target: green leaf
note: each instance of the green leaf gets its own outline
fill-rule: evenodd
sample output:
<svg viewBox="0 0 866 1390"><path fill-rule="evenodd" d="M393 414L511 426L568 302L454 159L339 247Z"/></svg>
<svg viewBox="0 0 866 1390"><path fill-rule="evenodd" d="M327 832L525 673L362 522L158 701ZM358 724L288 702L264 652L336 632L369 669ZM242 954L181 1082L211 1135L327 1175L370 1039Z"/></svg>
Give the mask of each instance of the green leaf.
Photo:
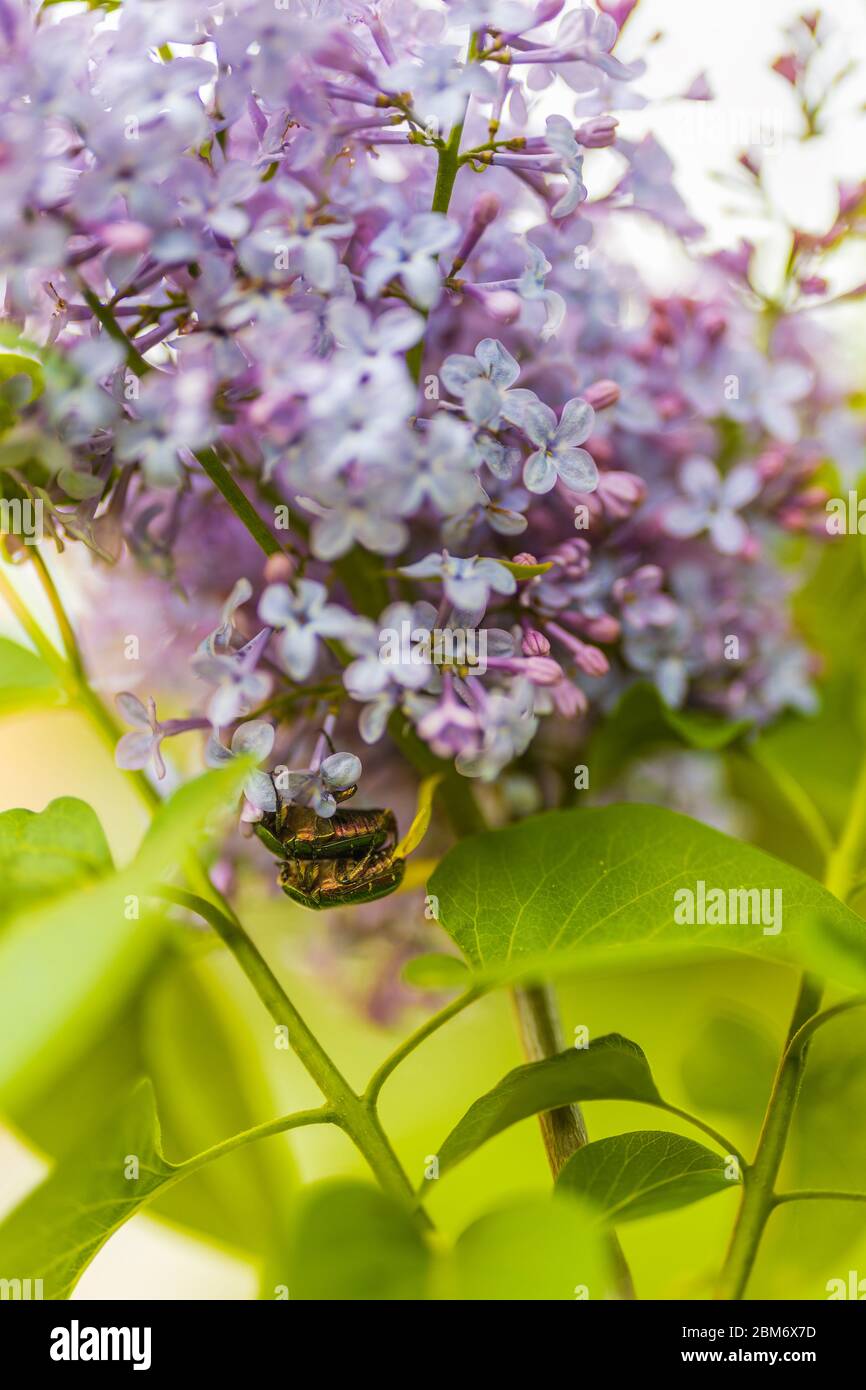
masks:
<svg viewBox="0 0 866 1390"><path fill-rule="evenodd" d="M658 807L623 805L593 809L552 812L459 843L445 856L432 875L428 888L439 898L440 921L478 973L491 981L544 975L590 964L606 965L657 958L672 959L702 951L736 950L787 960L809 957L814 934L803 929L817 919L828 924L847 942L859 948L866 939L866 924L822 887L787 864L696 821ZM771 919L775 912L775 891L781 891L782 914L773 921L727 923L678 921L684 914L683 889L696 896L699 882L726 895L749 889L768 890ZM748 903L732 900L738 915L748 915Z"/></svg>
<svg viewBox="0 0 866 1390"><path fill-rule="evenodd" d="M45 1299L67 1299L83 1271L108 1239L146 1200L177 1175L177 1169L163 1158L152 1088L145 1082L76 1153L59 1164L47 1179L28 1196L0 1226L0 1267L10 1277L42 1279Z"/></svg>
<svg viewBox="0 0 866 1390"><path fill-rule="evenodd" d="M613 1224L637 1219L685 1206L739 1183L725 1176L726 1160L693 1140L669 1132L637 1131L596 1141L575 1152L562 1169L557 1181L557 1189L570 1191L586 1199Z"/></svg>
<svg viewBox="0 0 866 1390"><path fill-rule="evenodd" d="M462 1301L548 1301L601 1300L607 1296L609 1281L606 1258L598 1223L591 1209L569 1196L561 1196L528 1199L482 1217L461 1234L453 1254L450 1275L453 1296Z"/></svg>
<svg viewBox="0 0 866 1390"><path fill-rule="evenodd" d="M404 859L418 847L424 838L431 822L434 796L437 788L443 779L443 774L432 774L421 781L418 794L416 814L406 834L395 848L393 857Z"/></svg>
<svg viewBox="0 0 866 1390"><path fill-rule="evenodd" d="M537 577L549 571L552 567L552 562L545 562L533 564L520 564L496 557L498 562L520 581Z"/></svg>
<svg viewBox="0 0 866 1390"><path fill-rule="evenodd" d="M409 1211L379 1190L365 1183L338 1180L320 1183L308 1190L300 1205L288 1257L288 1283L290 1299L305 1301L412 1301L426 1299L433 1257Z"/></svg>
<svg viewBox="0 0 866 1390"><path fill-rule="evenodd" d="M56 678L47 665L33 652L6 638L0 638L0 715L33 706L59 703L62 697Z"/></svg>
<svg viewBox="0 0 866 1390"><path fill-rule="evenodd" d="M652 746L682 743L699 750L718 751L736 740L751 727L749 721L730 721L699 711L670 709L652 684L640 680L627 690L616 707L602 722L590 742L586 757L595 789L609 784L625 765Z"/></svg>
<svg viewBox="0 0 866 1390"><path fill-rule="evenodd" d="M339 1180L316 1184L302 1198L287 1261L289 1297L300 1301L561 1300L605 1297L608 1282L601 1226L593 1212L571 1196L523 1200L486 1215L465 1230L451 1251L431 1247L406 1209L389 1196L368 1184Z"/></svg>
<svg viewBox="0 0 866 1390"><path fill-rule="evenodd" d="M235 964L208 956L198 960L170 960L147 990L140 1025L140 1046L147 1073L158 1090L165 1149L174 1156L201 1152L233 1133L242 1132L270 1119L278 1110L262 1068L262 1039L254 1035L222 977L221 964L228 964L234 974ZM159 1203L160 1212L243 1250L266 1256L284 1237L297 1184L289 1139L282 1135L241 1148L206 1167L169 1191Z"/></svg>
<svg viewBox="0 0 866 1390"><path fill-rule="evenodd" d="M431 990L447 990L465 987L470 981L469 973L465 964L459 957L442 953L428 953L411 958L402 969L402 978L408 984L418 989Z"/></svg>
<svg viewBox="0 0 866 1390"><path fill-rule="evenodd" d="M682 1061L683 1083L690 1102L699 1113L716 1111L752 1120L761 1119L767 1103L777 1062L777 1056L770 1039L748 1019L735 1014L722 1014L705 1020L688 1046Z"/></svg>
<svg viewBox="0 0 866 1390"><path fill-rule="evenodd" d="M6 917L20 910L33 900L45 899L111 872L112 861L106 840L97 816L87 803L70 796L54 800L41 813L17 808L0 814L0 878L4 890L0 910L0 917Z"/></svg>
<svg viewBox="0 0 866 1390"><path fill-rule="evenodd" d="M490 1091L475 1101L440 1147L438 1154L440 1177L490 1139L515 1123L539 1113L590 1100L625 1100L663 1106L644 1053L637 1045L617 1033L594 1040L587 1049L573 1049L548 1059L521 1066L511 1071Z"/></svg>
<svg viewBox="0 0 866 1390"><path fill-rule="evenodd" d="M176 867L188 851L201 843L211 817L237 795L247 770L241 761L223 769L212 771L181 787L158 811L136 857L129 866L14 916L0 935L0 1105L16 1103L50 1083L76 1052L82 1055L104 1029L161 945L161 933L147 917L149 890Z"/></svg>
<svg viewBox="0 0 866 1390"><path fill-rule="evenodd" d="M28 395L22 404L26 404L38 397L44 389L44 375L42 366L36 351L22 350L20 344L17 348L0 345L0 386L10 381L24 378L28 384Z"/></svg>

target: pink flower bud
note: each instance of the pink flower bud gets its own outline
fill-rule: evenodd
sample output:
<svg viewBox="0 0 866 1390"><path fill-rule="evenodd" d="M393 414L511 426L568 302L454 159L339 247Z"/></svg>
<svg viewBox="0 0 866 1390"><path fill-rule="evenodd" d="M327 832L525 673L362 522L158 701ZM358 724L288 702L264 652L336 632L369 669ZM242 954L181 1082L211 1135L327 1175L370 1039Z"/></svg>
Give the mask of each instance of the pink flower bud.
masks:
<svg viewBox="0 0 866 1390"><path fill-rule="evenodd" d="M522 552L514 557L512 563L518 565L535 566L538 562L535 556L527 552Z"/></svg>
<svg viewBox="0 0 866 1390"><path fill-rule="evenodd" d="M582 624L582 631L595 642L610 643L615 642L621 634L621 624L614 616L606 614L602 614L595 617L585 619Z"/></svg>
<svg viewBox="0 0 866 1390"><path fill-rule="evenodd" d="M612 145L615 141L618 121L610 115L598 115L587 121L575 130L575 139L581 145L587 148L602 148Z"/></svg>
<svg viewBox="0 0 866 1390"><path fill-rule="evenodd" d="M601 501L607 514L618 520L625 520L636 507L644 501L647 489L644 480L634 474L620 470L612 470L600 474L596 494Z"/></svg>
<svg viewBox="0 0 866 1390"><path fill-rule="evenodd" d="M276 553L269 556L264 564L263 575L267 583L286 583L290 581L295 571L295 566L292 558L284 553Z"/></svg>
<svg viewBox="0 0 866 1390"><path fill-rule="evenodd" d="M618 383L609 379L601 379L588 387L583 393L584 399L597 411L602 410L614 405L619 401L621 393Z"/></svg>
<svg viewBox="0 0 866 1390"><path fill-rule="evenodd" d="M554 686L563 679L563 672L558 662L551 658L543 656L527 657L520 665L521 673L527 677L533 684L541 686Z"/></svg>
<svg viewBox="0 0 866 1390"><path fill-rule="evenodd" d="M144 224L134 221L122 221L106 225L100 228L100 236L110 251L122 254L142 254L149 248L152 237L152 230Z"/></svg>
<svg viewBox="0 0 866 1390"><path fill-rule="evenodd" d="M783 55L772 64L772 69L792 85L795 85L803 70L802 64L794 53Z"/></svg>
<svg viewBox="0 0 866 1390"><path fill-rule="evenodd" d="M597 647L577 642L573 650L577 665L589 676L600 677L606 674L609 670L609 661L605 654Z"/></svg>
<svg viewBox="0 0 866 1390"><path fill-rule="evenodd" d="M552 694L554 704L559 714L566 718L572 718L576 716L585 714L588 708L588 699L584 692L572 682L567 680L563 680L553 687Z"/></svg>
<svg viewBox="0 0 866 1390"><path fill-rule="evenodd" d="M535 629L528 629L524 635L521 645L521 649L524 656L529 657L547 656L550 651L550 642L543 633Z"/></svg>
<svg viewBox="0 0 866 1390"><path fill-rule="evenodd" d="M817 275L812 275L801 278L799 282L799 288L804 295L820 295L825 294L828 288L828 282L824 277Z"/></svg>

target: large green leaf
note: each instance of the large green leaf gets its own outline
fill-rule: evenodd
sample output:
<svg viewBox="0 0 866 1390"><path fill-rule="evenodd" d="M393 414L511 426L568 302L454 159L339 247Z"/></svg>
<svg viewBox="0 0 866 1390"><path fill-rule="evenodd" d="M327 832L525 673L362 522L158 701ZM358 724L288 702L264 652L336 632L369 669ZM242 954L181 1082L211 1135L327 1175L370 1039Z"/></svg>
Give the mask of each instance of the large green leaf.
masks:
<svg viewBox="0 0 866 1390"><path fill-rule="evenodd" d="M645 1217L687 1205L738 1184L738 1180L726 1177L726 1159L692 1140L674 1133L655 1131L639 1131L617 1135L591 1143L576 1151L562 1169L557 1180L557 1187L574 1193L586 1199L613 1224Z"/></svg>
<svg viewBox="0 0 866 1390"><path fill-rule="evenodd" d="M173 1156L200 1152L230 1134L245 1131L272 1118L277 1108L264 1074L262 1054L268 1036L256 1037L222 977L221 962L210 955L198 960L170 959L148 988L140 1017L140 1046L145 1069L158 1090L165 1149ZM158 1203L159 1212L251 1253L267 1255L283 1241L297 1187L290 1142L284 1135L241 1148L174 1187Z"/></svg>
<svg viewBox="0 0 866 1390"><path fill-rule="evenodd" d="M527 1199L481 1217L462 1234L456 1246L449 1272L451 1295L462 1301L565 1301L605 1299L610 1285L606 1255L595 1214L580 1201L556 1195L552 1199L540 1198Z"/></svg>
<svg viewBox="0 0 866 1390"><path fill-rule="evenodd" d="M98 817L88 804L75 798L65 797L53 801L41 812L13 809L0 814L0 881L3 885L3 896L0 902L0 919L20 911L32 901L49 898L81 884L104 876L112 870L111 855Z"/></svg>
<svg viewBox="0 0 866 1390"><path fill-rule="evenodd" d="M439 898L440 920L477 972L493 980L548 974L588 964L610 964L728 949L789 960L809 957L814 933L803 929L820 920L854 946L866 942L866 924L814 881L789 865L687 817L657 807L624 805L594 809L553 812L458 843L443 859L430 879L430 891ZM676 921L680 889L696 894L701 882L707 891L768 890L771 917L777 889L782 894L781 932L774 931L774 922L727 924Z"/></svg>
<svg viewBox="0 0 866 1390"><path fill-rule="evenodd" d="M682 1059L682 1078L689 1100L701 1114L716 1111L754 1121L763 1117L777 1063L777 1052L767 1035L748 1018L732 1013L725 1013L706 1018L688 1043Z"/></svg>
<svg viewBox="0 0 866 1390"><path fill-rule="evenodd" d="M425 1238L407 1210L369 1184L331 1180L311 1188L302 1197L293 1240L288 1253L286 1282L290 1298L305 1301L456 1300L568 1300L604 1297L608 1284L605 1250L597 1215L570 1196L526 1199L485 1215L468 1228L449 1252Z"/></svg>
<svg viewBox="0 0 866 1390"><path fill-rule="evenodd" d="M294 1235L287 1255L286 1280L291 1300L314 1301L366 1300L370 1301L421 1300L427 1297L433 1256L410 1212L378 1189L360 1182L336 1180L315 1185L305 1194L299 1209Z"/></svg>
<svg viewBox="0 0 866 1390"><path fill-rule="evenodd" d="M133 862L125 868L15 916L0 935L0 1105L15 1104L45 1086L68 1064L73 1053L84 1054L122 1003L161 943L161 936L148 912L148 892L205 837L210 819L237 795L246 770L241 762L208 773L179 789L160 809Z"/></svg>
<svg viewBox="0 0 866 1390"><path fill-rule="evenodd" d="M749 729L749 721L728 721L702 711L672 710L651 683L640 681L629 688L617 705L603 720L590 740L586 761L591 770L593 788L598 789L608 784L626 764L655 746L678 744L697 749L717 751L734 742Z"/></svg>
<svg viewBox="0 0 866 1390"><path fill-rule="evenodd" d="M521 1066L511 1071L490 1091L476 1100L442 1144L438 1153L438 1172L440 1177L493 1137L512 1125L539 1113L590 1100L628 1100L662 1107L664 1103L656 1087L645 1055L637 1045L618 1034L610 1034L593 1041L587 1049L572 1049L551 1058Z"/></svg>
<svg viewBox="0 0 866 1390"><path fill-rule="evenodd" d="M37 705L54 704L61 702L62 694L54 674L36 653L4 637L0 637L0 715Z"/></svg>
<svg viewBox="0 0 866 1390"><path fill-rule="evenodd" d="M81 1274L113 1232L166 1183L176 1177L178 1170L163 1159L158 1124L151 1086L145 1082L76 1153L58 1165L48 1178L21 1203L0 1227L0 1267L8 1277L42 1279L45 1299L67 1299Z"/></svg>

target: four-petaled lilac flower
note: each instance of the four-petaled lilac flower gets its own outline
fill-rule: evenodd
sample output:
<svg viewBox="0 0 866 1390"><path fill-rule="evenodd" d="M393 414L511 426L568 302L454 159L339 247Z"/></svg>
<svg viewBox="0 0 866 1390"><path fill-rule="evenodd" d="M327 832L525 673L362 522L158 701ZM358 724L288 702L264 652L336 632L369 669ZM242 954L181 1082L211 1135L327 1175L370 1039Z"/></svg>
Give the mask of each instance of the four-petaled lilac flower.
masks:
<svg viewBox="0 0 866 1390"><path fill-rule="evenodd" d="M715 547L721 554L734 555L741 553L749 538L748 527L738 512L754 500L761 491L762 483L758 471L748 465L738 465L723 477L708 458L695 457L685 463L680 473L680 487L686 499L670 504L663 512L663 524L668 534L678 538L692 538L708 531Z"/></svg>
<svg viewBox="0 0 866 1390"><path fill-rule="evenodd" d="M523 431L537 448L525 461L523 473L524 486L533 494L543 494L553 489L558 477L572 492L592 492L597 485L598 474L595 462L587 451L579 447L592 433L595 417L592 407L579 398L573 398L564 404L559 423L553 410L541 402L527 406L522 423Z"/></svg>
<svg viewBox="0 0 866 1390"><path fill-rule="evenodd" d="M552 151L559 157L560 169L566 180L566 191L551 209L551 217L558 219L568 216L588 197L588 191L582 181L583 154L570 123L563 116L553 115L546 120L547 143Z"/></svg>
<svg viewBox="0 0 866 1390"><path fill-rule="evenodd" d="M149 696L146 707L137 696L130 692L121 692L116 697L116 703L126 722L139 732L126 733L119 739L115 752L115 761L117 766L126 770L142 770L151 762L159 780L167 774L161 751L161 745L164 738L186 731L207 726L207 721L195 718L182 720L174 719L160 722L157 716L155 700Z"/></svg>
<svg viewBox="0 0 866 1390"><path fill-rule="evenodd" d="M166 776L166 769L161 753L161 743L167 731L157 718L155 700L149 696L146 707L137 696L129 692L121 692L116 698L116 702L126 721L142 732L134 732L123 735L119 741L115 753L115 760L118 767L128 770L141 770L153 761L157 776L160 780Z"/></svg>
<svg viewBox="0 0 866 1390"><path fill-rule="evenodd" d="M330 638L342 640L356 630L359 621L339 605L327 602L327 591L324 585L316 581L301 579L291 587L287 584L273 583L264 590L258 606L259 617L270 627L281 631L276 645L286 670L295 681L304 681L314 667L320 639Z"/></svg>
<svg viewBox="0 0 866 1390"><path fill-rule="evenodd" d="M264 720L254 720L238 725L232 736L230 747L225 747L212 733L208 739L205 752L205 763L212 768L220 768L240 757L251 758L260 763L267 759L273 747L275 735L273 727ZM248 802L259 811L274 813L277 808L277 799L272 777L258 769L252 769L245 780L243 791Z"/></svg>
<svg viewBox="0 0 866 1390"><path fill-rule="evenodd" d="M473 94L483 100L492 98L495 93L495 82L491 75L477 63L463 63L458 60L460 51L456 46L441 43L423 45L418 54L418 62L408 58L392 66L388 75L388 85L392 90L409 92L416 117L423 126L433 131L447 133L457 120L462 119L468 97Z"/></svg>
<svg viewBox="0 0 866 1390"><path fill-rule="evenodd" d="M523 273L515 284L516 291L522 299L528 302L540 302L544 304L545 312L545 322L540 332L541 339L545 342L556 335L565 317L566 307L564 298L557 292L544 286L546 277L551 271L552 266L539 247L527 240L528 263Z"/></svg>
<svg viewBox="0 0 866 1390"><path fill-rule="evenodd" d="M511 595L516 591L517 583L510 571L497 560L477 557L465 558L451 556L447 551L433 552L422 560L400 569L400 573L412 578L425 579L442 578L444 585L445 595L461 613L483 613L488 603L491 590L502 595Z"/></svg>
<svg viewBox="0 0 866 1390"><path fill-rule="evenodd" d="M462 400L465 413L476 425L497 429L503 417L511 423L519 424L526 406L538 400L535 393L520 388L510 389L521 373L519 365L498 339L486 338L478 342L473 356L453 354L444 360L441 369L441 378L449 392Z"/></svg>
<svg viewBox="0 0 866 1390"><path fill-rule="evenodd" d="M269 674L256 670L272 631L265 628L240 650L211 653L202 651L193 659L192 668L195 674L217 689L208 704L207 712L214 729L222 728L238 719L265 700L270 693L272 682Z"/></svg>
<svg viewBox="0 0 866 1390"><path fill-rule="evenodd" d="M439 253L454 244L459 235L459 227L442 214L426 213L414 216L404 228L392 221L370 246L371 255L364 272L364 288L368 296L379 294L387 283L394 278L401 280L413 302L422 308L429 309L434 305L440 292L441 274L436 258Z"/></svg>
<svg viewBox="0 0 866 1390"><path fill-rule="evenodd" d="M301 771L290 771L286 769L275 769L274 780L276 789L283 803L310 807L322 818L332 818L337 808L337 801L334 792L343 792L356 785L361 775L362 765L356 755L346 752L337 752L324 759L318 768Z"/></svg>
<svg viewBox="0 0 866 1390"><path fill-rule="evenodd" d="M629 575L615 580L612 593L622 608L623 621L628 629L640 630L648 626L654 627L663 626L674 621L678 611L676 602L661 591L665 576L659 566L649 564L640 567Z"/></svg>

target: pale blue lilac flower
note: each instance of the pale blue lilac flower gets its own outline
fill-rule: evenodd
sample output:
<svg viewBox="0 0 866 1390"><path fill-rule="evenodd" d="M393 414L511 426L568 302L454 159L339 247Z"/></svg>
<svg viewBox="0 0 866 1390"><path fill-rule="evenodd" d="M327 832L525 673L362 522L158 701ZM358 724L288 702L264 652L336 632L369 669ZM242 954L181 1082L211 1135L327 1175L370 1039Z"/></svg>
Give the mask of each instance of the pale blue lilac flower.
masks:
<svg viewBox="0 0 866 1390"><path fill-rule="evenodd" d="M658 565L643 565L627 576L616 580L613 586L613 594L620 606L625 627L632 630L640 630L648 626L663 626L674 621L678 612L675 601L661 591L665 576Z"/></svg>
<svg viewBox="0 0 866 1390"><path fill-rule="evenodd" d="M440 375L448 391L462 401L466 414L475 424L496 430L504 417L509 423L519 424L526 406L537 401L536 393L512 386L520 374L520 366L498 339L486 338L477 343L473 356L461 354L449 355L442 364Z"/></svg>
<svg viewBox="0 0 866 1390"><path fill-rule="evenodd" d="M115 752L115 761L118 767L128 770L141 770L152 764L158 779L162 780L167 774L161 751L161 746L164 739L182 732L207 726L207 721L198 719L170 720L162 722L157 718L156 705L153 697L149 697L146 706L132 692L120 692L116 697L116 704L126 722L132 725L135 731L123 735L118 742Z"/></svg>
<svg viewBox="0 0 866 1390"><path fill-rule="evenodd" d="M270 635L270 629L265 629L237 652L201 653L192 659L192 669L197 676L216 688L207 705L207 712L213 728L217 730L228 725L249 712L267 699L272 687L272 678L268 673L257 669Z"/></svg>
<svg viewBox="0 0 866 1390"><path fill-rule="evenodd" d="M324 759L318 768L298 771L280 768L274 769L274 784L280 801L287 804L311 807L318 816L328 819L334 815L338 804L334 792L344 792L356 785L361 776L362 766L356 755L348 752L335 752Z"/></svg>
<svg viewBox="0 0 866 1390"><path fill-rule="evenodd" d="M275 735L274 726L263 720L253 720L237 725L228 748L213 733L208 737L205 753L205 761L208 767L217 768L229 765L238 758L253 759L257 764L266 761L272 751ZM243 792L248 802L259 811L273 813L277 810L277 799L273 781L269 775L255 767L249 773L244 783Z"/></svg>
<svg viewBox="0 0 866 1390"><path fill-rule="evenodd" d="M559 421L552 409L541 402L527 406L523 413L522 428L536 448L525 461L523 473L524 485L532 494L548 493L556 484L557 478L573 492L591 492L596 486L598 474L594 460L587 451L579 447L592 433L595 417L592 407L579 398L573 398L564 404Z"/></svg>
<svg viewBox="0 0 866 1390"><path fill-rule="evenodd" d="M453 125L462 117L468 96L474 95L482 100L492 100L495 94L495 85L492 76L477 64L465 64L460 61L460 50L455 46L437 43L423 46L415 59L406 59L393 66L388 73L388 82L393 90L410 92L413 108L422 126L447 137Z"/></svg>
<svg viewBox="0 0 866 1390"><path fill-rule="evenodd" d="M368 295L378 294L392 278L401 281L413 302L422 308L431 308L440 293L441 275L436 256L454 244L459 235L459 228L445 216L433 212L415 215L404 228L393 222L374 240L370 248L371 258L364 269L364 288Z"/></svg>
<svg viewBox="0 0 866 1390"><path fill-rule="evenodd" d="M259 602L258 613L262 621L278 631L277 650L286 671L294 681L304 681L313 669L321 642L329 639L344 640L357 631L360 620L341 606L327 601L327 588L317 581L302 579L292 585L277 583L266 587Z"/></svg>
<svg viewBox="0 0 866 1390"><path fill-rule="evenodd" d="M488 604L491 592L506 595L513 595L518 587L515 578L505 566L493 559L475 557L467 558L452 556L446 551L434 552L412 565L401 567L400 573L408 577L420 579L442 579L446 598L457 608L466 611L483 611Z"/></svg>
<svg viewBox="0 0 866 1390"><path fill-rule="evenodd" d="M710 459L696 457L686 462L680 471L679 483L684 499L667 505L663 513L663 524L669 535L679 538L689 538L708 532L716 549L727 556L742 553L749 537L748 525L738 513L760 494L762 483L757 470L748 465L739 465L723 477Z"/></svg>

